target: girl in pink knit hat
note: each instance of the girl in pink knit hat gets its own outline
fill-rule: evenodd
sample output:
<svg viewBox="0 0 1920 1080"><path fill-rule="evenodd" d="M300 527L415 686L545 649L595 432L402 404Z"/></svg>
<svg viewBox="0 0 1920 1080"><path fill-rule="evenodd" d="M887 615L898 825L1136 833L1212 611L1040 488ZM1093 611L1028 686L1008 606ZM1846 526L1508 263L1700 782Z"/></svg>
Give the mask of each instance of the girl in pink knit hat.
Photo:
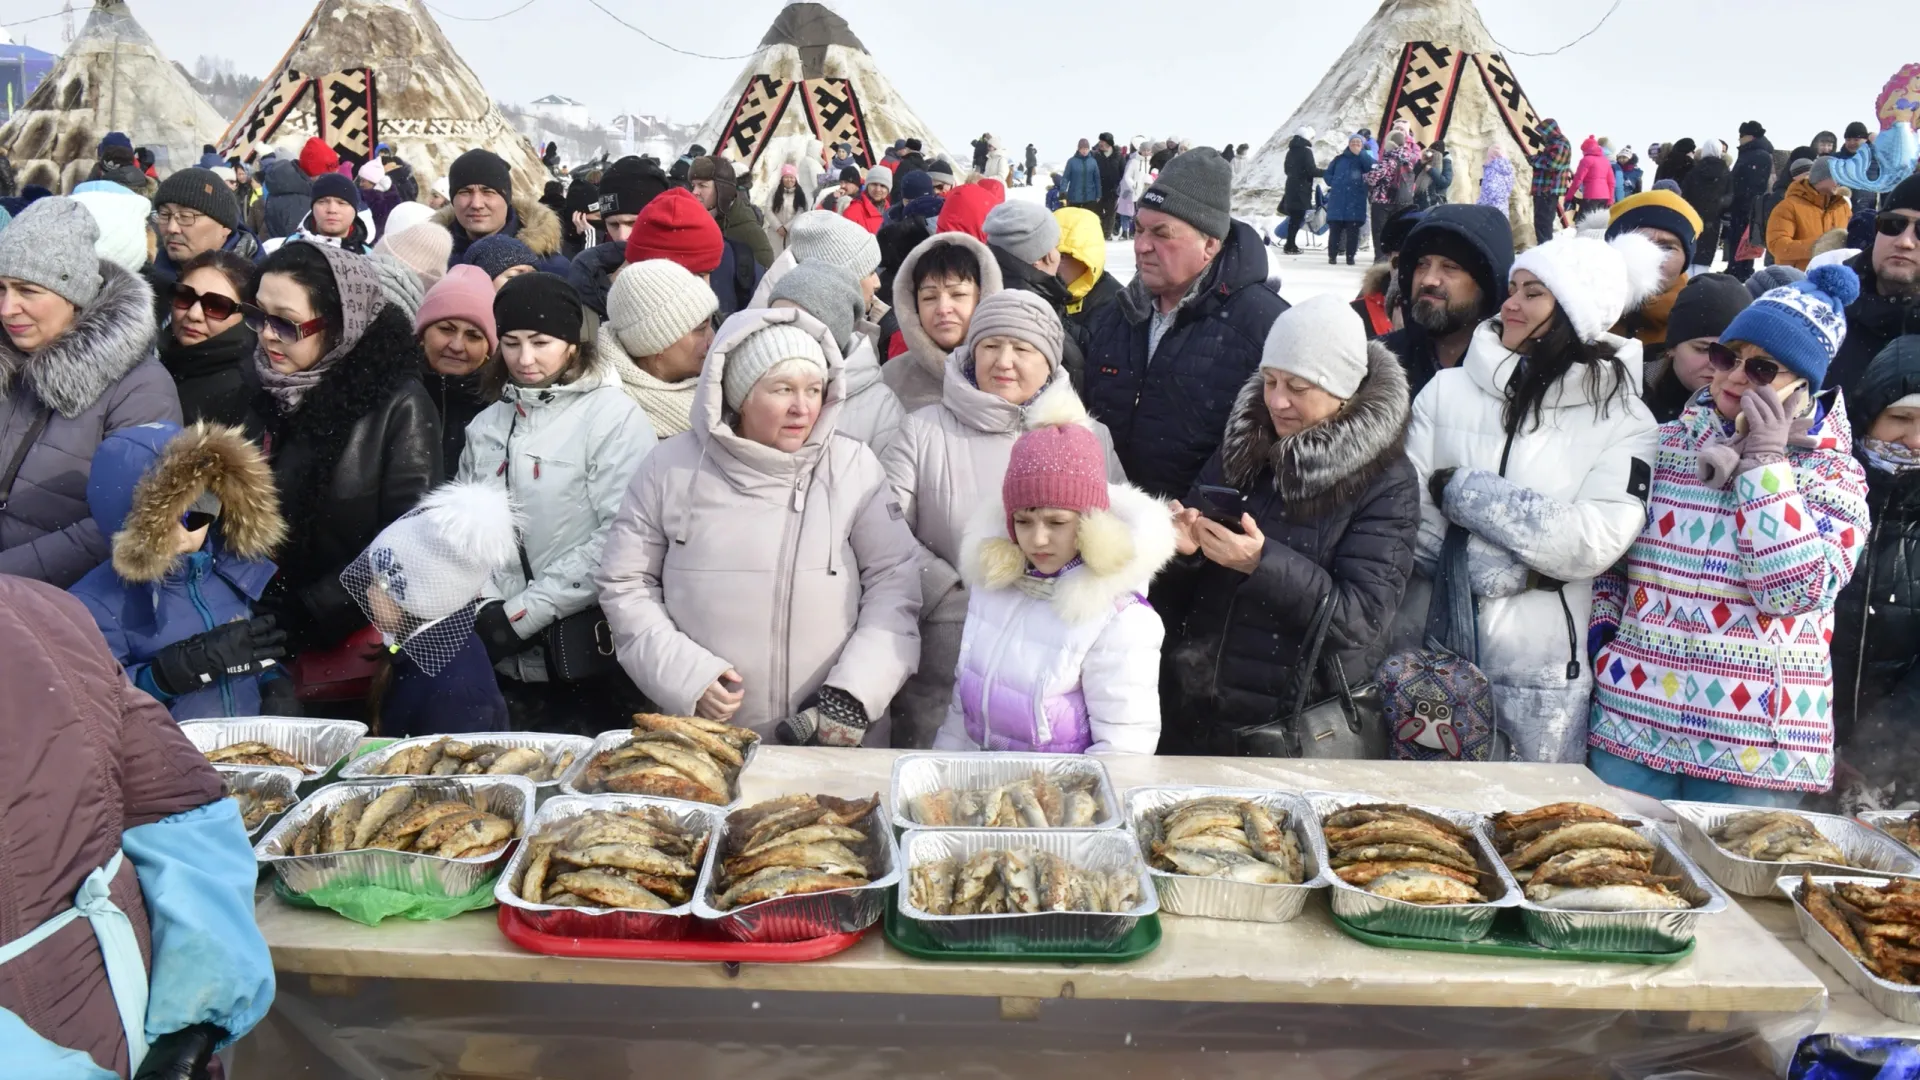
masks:
<svg viewBox="0 0 1920 1080"><path fill-rule="evenodd" d="M1048 395L1029 410L1028 431L1015 443L997 504L985 508L966 532L959 571L971 590L953 697L934 749L1153 754L1160 739L1158 685L1163 624L1144 598L1149 582L1174 554L1174 531L1168 507L1132 486L1107 483L1106 452L1074 395Z"/></svg>

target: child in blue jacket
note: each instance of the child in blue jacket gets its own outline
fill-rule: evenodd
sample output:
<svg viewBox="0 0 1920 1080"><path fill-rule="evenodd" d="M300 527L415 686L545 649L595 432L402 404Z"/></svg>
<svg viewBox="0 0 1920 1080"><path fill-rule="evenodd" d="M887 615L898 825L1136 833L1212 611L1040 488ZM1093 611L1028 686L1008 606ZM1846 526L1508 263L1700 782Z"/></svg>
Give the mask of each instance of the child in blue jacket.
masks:
<svg viewBox="0 0 1920 1080"><path fill-rule="evenodd" d="M276 662L285 656L284 636L270 617L253 618L250 607L277 570L269 556L286 536L273 476L259 450L236 429L203 422L185 430L164 421L114 431L103 440L93 458L88 485L89 508L101 534L110 538L112 555L68 590L85 604L131 681L166 705L176 720L299 712L292 684Z"/></svg>

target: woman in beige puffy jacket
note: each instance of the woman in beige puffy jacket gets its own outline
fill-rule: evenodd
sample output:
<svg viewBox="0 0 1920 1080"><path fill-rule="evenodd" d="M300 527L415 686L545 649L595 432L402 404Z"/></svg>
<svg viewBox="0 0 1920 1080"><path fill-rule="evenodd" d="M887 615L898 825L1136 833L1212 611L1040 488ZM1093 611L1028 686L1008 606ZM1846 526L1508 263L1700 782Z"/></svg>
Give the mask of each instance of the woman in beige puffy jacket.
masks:
<svg viewBox="0 0 1920 1080"><path fill-rule="evenodd" d="M608 534L598 582L621 664L661 710L731 722L790 741L846 745L887 742L881 719L918 660L918 548L877 458L858 440L835 437L835 419L844 395L841 357L830 330L801 310L783 308L742 310L719 329L695 395L692 430L665 441L644 461Z"/></svg>

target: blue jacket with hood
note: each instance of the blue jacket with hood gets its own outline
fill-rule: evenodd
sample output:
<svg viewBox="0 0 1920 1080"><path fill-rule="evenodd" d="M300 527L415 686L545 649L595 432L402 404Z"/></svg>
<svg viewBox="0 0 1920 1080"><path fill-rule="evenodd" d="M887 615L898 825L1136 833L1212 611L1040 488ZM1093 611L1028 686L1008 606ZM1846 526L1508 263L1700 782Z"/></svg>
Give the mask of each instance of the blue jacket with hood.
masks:
<svg viewBox="0 0 1920 1080"><path fill-rule="evenodd" d="M131 681L167 706L176 720L259 714L261 680L279 673L220 678L213 684L175 698L162 692L153 679L150 661L161 649L224 624L249 618L252 605L277 569L265 556L285 533L271 474L258 452L236 429L200 424L184 431L174 424L157 421L108 434L96 452L87 489L90 510L102 534L112 537L112 558L85 575L69 592L84 603ZM202 549L185 556L173 555L174 525L203 490L219 496L222 510Z"/></svg>
<svg viewBox="0 0 1920 1080"><path fill-rule="evenodd" d="M1405 316L1403 328L1380 339L1396 355L1407 375L1410 395L1416 398L1440 367L1433 337L1412 318L1414 275L1422 255L1438 254L1462 263L1480 288L1482 300L1475 320L1493 317L1506 300L1510 273L1514 258L1511 226L1505 214L1492 207L1466 204L1442 204L1431 209L1409 233L1399 253L1397 265L1399 292Z"/></svg>

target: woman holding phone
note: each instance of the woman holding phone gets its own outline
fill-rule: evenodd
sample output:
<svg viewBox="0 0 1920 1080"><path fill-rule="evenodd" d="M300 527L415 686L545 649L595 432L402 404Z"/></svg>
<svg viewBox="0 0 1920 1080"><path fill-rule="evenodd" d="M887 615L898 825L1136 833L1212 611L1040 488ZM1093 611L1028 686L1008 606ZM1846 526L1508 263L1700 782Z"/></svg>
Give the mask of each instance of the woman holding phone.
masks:
<svg viewBox="0 0 1920 1080"><path fill-rule="evenodd" d="M1166 706L1161 753L1241 754L1237 729L1267 723L1295 701L1313 627L1327 605L1326 636L1309 699L1316 702L1338 691L1330 672L1343 671L1352 686L1368 681L1384 654L1392 618L1412 571L1419 507L1417 476L1401 448L1409 416L1408 384L1396 356L1379 341L1370 343L1346 302L1319 296L1283 312L1266 337L1261 367L1241 390L1219 450L1203 470L1189 500L1174 503L1177 557L1161 574L1152 597L1168 628L1161 679Z"/></svg>
<svg viewBox="0 0 1920 1080"><path fill-rule="evenodd" d="M1619 568L1596 581L1590 637L1596 681L1589 731L1591 769L1609 783L1658 798L1787 807L1831 786L1834 762L1830 649L1836 604L1870 535L1867 487L1841 394L1821 392L1827 370L1847 331L1844 310L1858 295L1858 277L1845 266L1818 267L1805 281L1770 291L1735 317L1710 350L1711 393L1697 397L1679 418L1660 427L1647 523Z"/></svg>

